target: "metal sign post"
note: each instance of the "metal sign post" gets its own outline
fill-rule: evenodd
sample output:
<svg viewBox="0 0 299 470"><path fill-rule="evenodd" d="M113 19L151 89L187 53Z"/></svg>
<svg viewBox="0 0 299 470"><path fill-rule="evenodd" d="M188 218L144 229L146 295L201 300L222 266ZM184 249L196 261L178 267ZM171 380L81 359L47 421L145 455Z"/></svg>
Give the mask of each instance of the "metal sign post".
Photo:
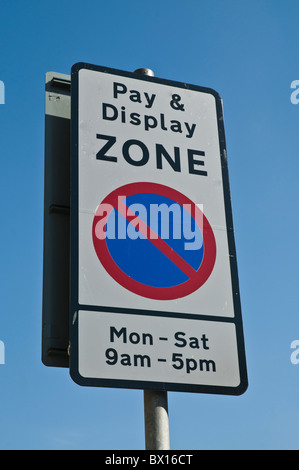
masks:
<svg viewBox="0 0 299 470"><path fill-rule="evenodd" d="M144 408L145 430L145 438L146 450L170 450L169 429L168 404L167 392L165 391L144 390ZM150 76L154 76L154 72L147 68L136 69L135 73Z"/></svg>
<svg viewBox="0 0 299 470"><path fill-rule="evenodd" d="M170 450L169 429L168 406L167 392L163 391L144 390L144 406L145 428L145 438L146 450Z"/></svg>

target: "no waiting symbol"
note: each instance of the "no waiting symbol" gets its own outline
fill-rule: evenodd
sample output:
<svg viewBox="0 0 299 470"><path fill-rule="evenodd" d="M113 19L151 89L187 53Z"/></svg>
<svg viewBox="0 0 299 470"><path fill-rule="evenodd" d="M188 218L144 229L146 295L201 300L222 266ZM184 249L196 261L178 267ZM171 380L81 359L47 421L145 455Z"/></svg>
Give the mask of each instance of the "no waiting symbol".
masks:
<svg viewBox="0 0 299 470"><path fill-rule="evenodd" d="M186 196L174 189L160 184L139 182L125 185L114 190L104 199L97 209L93 221L92 234L94 247L99 260L111 277L122 286L132 292L144 297L159 300L170 300L185 297L200 288L207 280L211 274L215 264L216 256L216 244L213 231L206 217L196 204Z"/></svg>

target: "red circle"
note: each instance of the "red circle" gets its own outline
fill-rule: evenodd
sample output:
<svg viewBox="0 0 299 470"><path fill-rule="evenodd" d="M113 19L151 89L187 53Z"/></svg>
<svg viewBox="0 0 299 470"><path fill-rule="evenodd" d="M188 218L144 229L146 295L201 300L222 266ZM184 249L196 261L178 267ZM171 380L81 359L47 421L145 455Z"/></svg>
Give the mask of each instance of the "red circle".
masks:
<svg viewBox="0 0 299 470"><path fill-rule="evenodd" d="M98 207L93 220L92 234L94 247L99 260L105 269L114 280L130 291L144 297L159 300L171 300L184 297L199 289L207 280L211 274L215 264L216 256L216 243L213 231L206 217L200 210L197 205L186 196L174 189L157 183L140 182L125 185L116 189L109 194ZM122 271L113 259L108 249L105 238L101 239L96 236L96 225L102 217L101 206L110 207L110 211L105 209L107 216L107 220L111 211L115 208L117 208L119 196L126 197L133 195L142 193L157 194L170 198L186 208L191 213L189 206L193 208L192 214L201 231L204 242L204 254L202 262L200 266L188 280L178 286L164 287L155 287L146 285L135 280Z"/></svg>

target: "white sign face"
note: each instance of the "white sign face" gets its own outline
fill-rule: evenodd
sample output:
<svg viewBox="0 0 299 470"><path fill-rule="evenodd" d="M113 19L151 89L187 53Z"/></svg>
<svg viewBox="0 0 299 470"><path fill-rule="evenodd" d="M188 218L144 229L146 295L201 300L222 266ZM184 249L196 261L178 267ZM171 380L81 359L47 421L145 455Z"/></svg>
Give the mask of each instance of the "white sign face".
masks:
<svg viewBox="0 0 299 470"><path fill-rule="evenodd" d="M82 377L113 379L117 376L119 380L147 381L182 385L192 385L196 384L227 387L238 387L240 383L235 325L231 323L205 321L190 319L162 317L88 311L79 311L79 349L81 353L79 361L79 372Z"/></svg>
<svg viewBox="0 0 299 470"><path fill-rule="evenodd" d="M72 209L71 217L72 271L71 287L73 326L72 333L71 375L80 384L240 394L247 388L247 382L238 284L221 104L218 94L212 90L78 63L72 70ZM178 345L191 337L198 347ZM144 345L141 339L148 334L153 343ZM205 349L203 337L207 337L212 347ZM130 334L141 342L129 341Z"/></svg>

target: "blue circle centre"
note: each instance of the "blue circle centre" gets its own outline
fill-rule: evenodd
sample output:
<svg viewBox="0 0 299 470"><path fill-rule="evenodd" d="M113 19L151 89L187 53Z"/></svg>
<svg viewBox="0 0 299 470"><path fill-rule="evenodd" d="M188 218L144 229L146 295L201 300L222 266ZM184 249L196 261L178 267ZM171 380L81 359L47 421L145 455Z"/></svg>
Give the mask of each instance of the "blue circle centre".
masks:
<svg viewBox="0 0 299 470"><path fill-rule="evenodd" d="M200 228L190 213L186 208L169 198L157 194L141 193L121 199L123 203L136 215L135 219L130 218L130 223L115 207L111 212L107 220L105 236L108 250L114 261L125 274L135 280L148 286L164 288L177 286L189 280L188 276L170 259L146 237L139 230L137 216L178 255L196 271L200 268L203 259L204 251L203 237Z"/></svg>

